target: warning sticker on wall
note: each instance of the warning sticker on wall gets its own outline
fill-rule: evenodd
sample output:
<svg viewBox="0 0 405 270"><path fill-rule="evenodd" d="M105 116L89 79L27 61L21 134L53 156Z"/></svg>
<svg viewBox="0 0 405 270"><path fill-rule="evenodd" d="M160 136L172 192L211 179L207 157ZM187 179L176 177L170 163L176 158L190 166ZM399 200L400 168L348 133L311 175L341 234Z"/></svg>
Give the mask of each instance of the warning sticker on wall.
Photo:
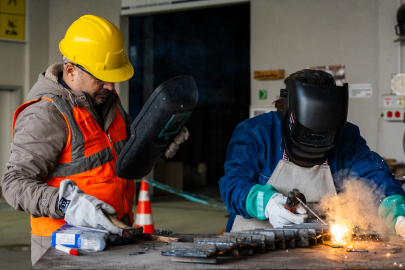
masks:
<svg viewBox="0 0 405 270"><path fill-rule="evenodd" d="M349 87L349 97L352 98L371 98L372 96L372 84L350 84Z"/></svg>
<svg viewBox="0 0 405 270"><path fill-rule="evenodd" d="M383 100L383 107L390 107L392 105L392 101L391 97L385 97Z"/></svg>
<svg viewBox="0 0 405 270"><path fill-rule="evenodd" d="M0 11L1 13L5 13L19 15L25 15L25 0L0 0Z"/></svg>
<svg viewBox="0 0 405 270"><path fill-rule="evenodd" d="M25 40L25 0L0 0L0 38L6 39L21 40Z"/></svg>
<svg viewBox="0 0 405 270"><path fill-rule="evenodd" d="M15 39L20 40L24 40L25 26L25 18L24 16L5 14L0 14L0 38Z"/></svg>

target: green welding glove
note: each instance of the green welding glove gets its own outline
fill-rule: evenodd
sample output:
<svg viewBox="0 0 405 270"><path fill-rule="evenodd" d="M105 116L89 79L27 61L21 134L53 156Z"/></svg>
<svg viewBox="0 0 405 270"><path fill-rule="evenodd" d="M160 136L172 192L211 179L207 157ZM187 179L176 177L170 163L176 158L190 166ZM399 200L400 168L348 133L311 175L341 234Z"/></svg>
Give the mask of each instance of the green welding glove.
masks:
<svg viewBox="0 0 405 270"><path fill-rule="evenodd" d="M381 203L378 210L378 215L382 218L389 229L399 235L405 238L405 198L400 195L393 195L385 198Z"/></svg>
<svg viewBox="0 0 405 270"><path fill-rule="evenodd" d="M259 220L263 220L267 219L265 212L266 206L270 199L274 194L279 192L271 185L263 185L257 184L252 187L248 194L246 201L246 208L247 212L250 216L254 218L258 218Z"/></svg>

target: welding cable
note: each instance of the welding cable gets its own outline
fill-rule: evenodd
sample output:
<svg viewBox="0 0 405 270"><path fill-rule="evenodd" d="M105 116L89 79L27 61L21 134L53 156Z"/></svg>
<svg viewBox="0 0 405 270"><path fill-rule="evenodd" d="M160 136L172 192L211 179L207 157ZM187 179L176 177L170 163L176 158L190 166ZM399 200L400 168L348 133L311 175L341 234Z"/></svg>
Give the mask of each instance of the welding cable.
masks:
<svg viewBox="0 0 405 270"><path fill-rule="evenodd" d="M201 195L191 193L176 189L161 183L151 179L143 178L143 180L149 184L153 185L155 187L174 194L185 198L191 201L214 207L219 209L227 211L227 210L226 206L222 206L211 202L209 201L215 201L215 200L209 197Z"/></svg>

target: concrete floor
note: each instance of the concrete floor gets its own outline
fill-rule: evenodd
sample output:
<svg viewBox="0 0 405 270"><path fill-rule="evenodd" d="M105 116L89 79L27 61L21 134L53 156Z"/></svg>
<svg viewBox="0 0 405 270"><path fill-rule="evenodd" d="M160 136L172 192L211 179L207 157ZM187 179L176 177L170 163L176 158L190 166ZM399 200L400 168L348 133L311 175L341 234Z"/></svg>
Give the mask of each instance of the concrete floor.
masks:
<svg viewBox="0 0 405 270"><path fill-rule="evenodd" d="M226 226L229 213L212 207L189 201L180 198L173 195L167 196L152 198L151 204L152 208L152 212L155 228L162 228L171 230L176 233L212 233L219 234ZM27 269L31 268L30 253L30 223L29 215L24 212L16 211L7 204L4 199L0 199L0 269L14 270ZM134 213L136 213L136 206L134 206Z"/></svg>

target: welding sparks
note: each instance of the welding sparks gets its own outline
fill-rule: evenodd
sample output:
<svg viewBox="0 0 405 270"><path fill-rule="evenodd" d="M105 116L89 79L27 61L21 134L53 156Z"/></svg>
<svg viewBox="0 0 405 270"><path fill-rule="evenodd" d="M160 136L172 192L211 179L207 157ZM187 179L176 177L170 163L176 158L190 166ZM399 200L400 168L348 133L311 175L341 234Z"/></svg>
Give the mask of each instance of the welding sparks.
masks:
<svg viewBox="0 0 405 270"><path fill-rule="evenodd" d="M340 243L344 242L345 245L347 243L343 240L349 237L350 237L350 230L346 227L348 226L343 226L342 224L338 224L336 223L331 225L331 230L332 238L333 242Z"/></svg>
<svg viewBox="0 0 405 270"><path fill-rule="evenodd" d="M344 245L349 248L359 248L357 247L367 248L369 240L373 245L373 242L380 242L384 240L379 238L376 233L371 236L367 235L371 228L374 231L383 232L386 230L386 226L379 216L376 214L378 211L375 201L379 200L377 191L372 187L366 185L355 179L349 178L343 182L345 187L344 191L338 194L327 194L321 199L318 210L326 216L326 220L329 224L332 237L332 242L339 245L345 243Z"/></svg>

